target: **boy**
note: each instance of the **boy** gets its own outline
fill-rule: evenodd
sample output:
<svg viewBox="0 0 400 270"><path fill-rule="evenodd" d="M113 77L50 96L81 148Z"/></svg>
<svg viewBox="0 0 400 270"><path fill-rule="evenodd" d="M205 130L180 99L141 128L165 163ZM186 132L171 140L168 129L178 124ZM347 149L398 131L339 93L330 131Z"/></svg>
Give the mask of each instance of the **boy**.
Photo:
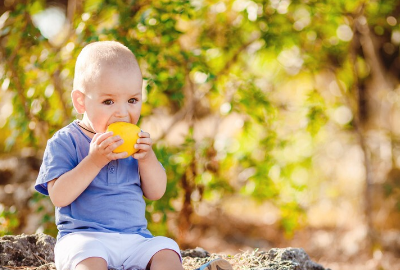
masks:
<svg viewBox="0 0 400 270"><path fill-rule="evenodd" d="M58 270L88 269L103 270L110 268L122 269L183 270L179 247L173 240L165 237L153 237L147 229L147 222L145 218L145 204L143 196L151 200L158 200L165 193L167 177L152 148L152 141L149 133L141 131L135 147L138 151L130 157L125 157L126 153L112 153L124 141L106 130L109 124L122 121L136 124L139 120L142 102L142 77L136 58L128 48L117 42L107 41L93 43L86 46L79 55L76 63L73 90L71 96L75 110L83 116L82 120L76 120L59 131L48 141L40 171L35 186L36 190L49 196L55 206L57 227L59 231L55 251L55 262ZM209 269L232 269L225 260L217 260L201 267Z"/></svg>

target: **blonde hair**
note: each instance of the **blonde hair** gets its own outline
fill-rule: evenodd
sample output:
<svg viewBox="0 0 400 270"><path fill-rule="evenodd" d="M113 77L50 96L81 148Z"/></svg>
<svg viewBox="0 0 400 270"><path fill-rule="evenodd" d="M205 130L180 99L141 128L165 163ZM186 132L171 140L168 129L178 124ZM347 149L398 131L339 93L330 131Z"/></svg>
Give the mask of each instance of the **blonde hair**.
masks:
<svg viewBox="0 0 400 270"><path fill-rule="evenodd" d="M73 90L78 90L85 91L88 86L99 78L103 69L106 68L112 68L118 70L125 71L140 72L140 68L134 55L127 47L120 43L115 41L100 41L98 42L90 43L83 48L76 61L73 85Z"/></svg>

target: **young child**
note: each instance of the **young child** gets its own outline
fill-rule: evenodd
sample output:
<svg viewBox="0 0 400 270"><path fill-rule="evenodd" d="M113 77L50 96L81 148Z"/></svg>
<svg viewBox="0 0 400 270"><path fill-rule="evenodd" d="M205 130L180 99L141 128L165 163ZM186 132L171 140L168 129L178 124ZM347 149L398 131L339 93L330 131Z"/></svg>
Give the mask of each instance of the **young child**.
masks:
<svg viewBox="0 0 400 270"><path fill-rule="evenodd" d="M56 224L59 231L55 248L55 263L58 270L88 269L103 270L110 268L120 269L183 270L179 246L171 239L160 236L155 237L148 231L145 216L145 203L143 196L151 200L161 199L166 189L166 173L152 149L152 141L149 133L141 131L135 147L139 151L129 157L125 158L126 153L112 153L123 142L121 138L105 130L113 122L127 122L136 124L140 116L142 101L142 76L134 54L122 44L112 41L90 43L81 52L77 59L72 94L72 100L75 110L83 116L82 120L76 120L60 130L49 140L44 155L43 162L35 186L36 190L49 196L55 207ZM225 260L216 260L205 265L200 269L233 269Z"/></svg>

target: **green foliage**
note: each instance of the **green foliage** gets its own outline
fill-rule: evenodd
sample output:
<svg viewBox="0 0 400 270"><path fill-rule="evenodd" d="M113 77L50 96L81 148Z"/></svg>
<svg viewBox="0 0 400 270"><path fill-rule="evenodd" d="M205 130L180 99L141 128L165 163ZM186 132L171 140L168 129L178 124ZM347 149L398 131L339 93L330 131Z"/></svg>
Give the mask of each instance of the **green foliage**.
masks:
<svg viewBox="0 0 400 270"><path fill-rule="evenodd" d="M17 214L17 209L14 207L4 207L1 205L2 206L0 210L0 236L5 235L13 234L14 229L18 227L19 223L18 217Z"/></svg>
<svg viewBox="0 0 400 270"><path fill-rule="evenodd" d="M30 205L32 205L34 209L34 212L41 217L41 226L40 230L42 230L44 234L45 233L54 237L56 237L58 232L58 231L55 224L55 218L53 212L54 212L54 208L51 203L49 197L37 192L35 192L35 194L34 192L30 201Z"/></svg>

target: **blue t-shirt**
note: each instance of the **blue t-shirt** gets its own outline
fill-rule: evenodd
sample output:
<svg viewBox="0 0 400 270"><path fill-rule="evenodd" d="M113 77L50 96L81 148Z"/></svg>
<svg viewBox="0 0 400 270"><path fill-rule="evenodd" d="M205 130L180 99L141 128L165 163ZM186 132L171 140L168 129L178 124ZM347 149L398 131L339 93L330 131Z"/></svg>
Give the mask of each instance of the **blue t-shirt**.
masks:
<svg viewBox="0 0 400 270"><path fill-rule="evenodd" d="M68 206L55 208L56 225L59 231L58 239L71 232L99 232L136 233L148 237L153 237L147 228L147 221L145 217L145 204L138 168L138 163L136 159L130 157L116 160L103 167L99 173L82 194ZM34 188L42 194L48 195L47 182L59 177L74 168L88 155L91 139L81 131L76 120L54 134L47 144L39 174Z"/></svg>

